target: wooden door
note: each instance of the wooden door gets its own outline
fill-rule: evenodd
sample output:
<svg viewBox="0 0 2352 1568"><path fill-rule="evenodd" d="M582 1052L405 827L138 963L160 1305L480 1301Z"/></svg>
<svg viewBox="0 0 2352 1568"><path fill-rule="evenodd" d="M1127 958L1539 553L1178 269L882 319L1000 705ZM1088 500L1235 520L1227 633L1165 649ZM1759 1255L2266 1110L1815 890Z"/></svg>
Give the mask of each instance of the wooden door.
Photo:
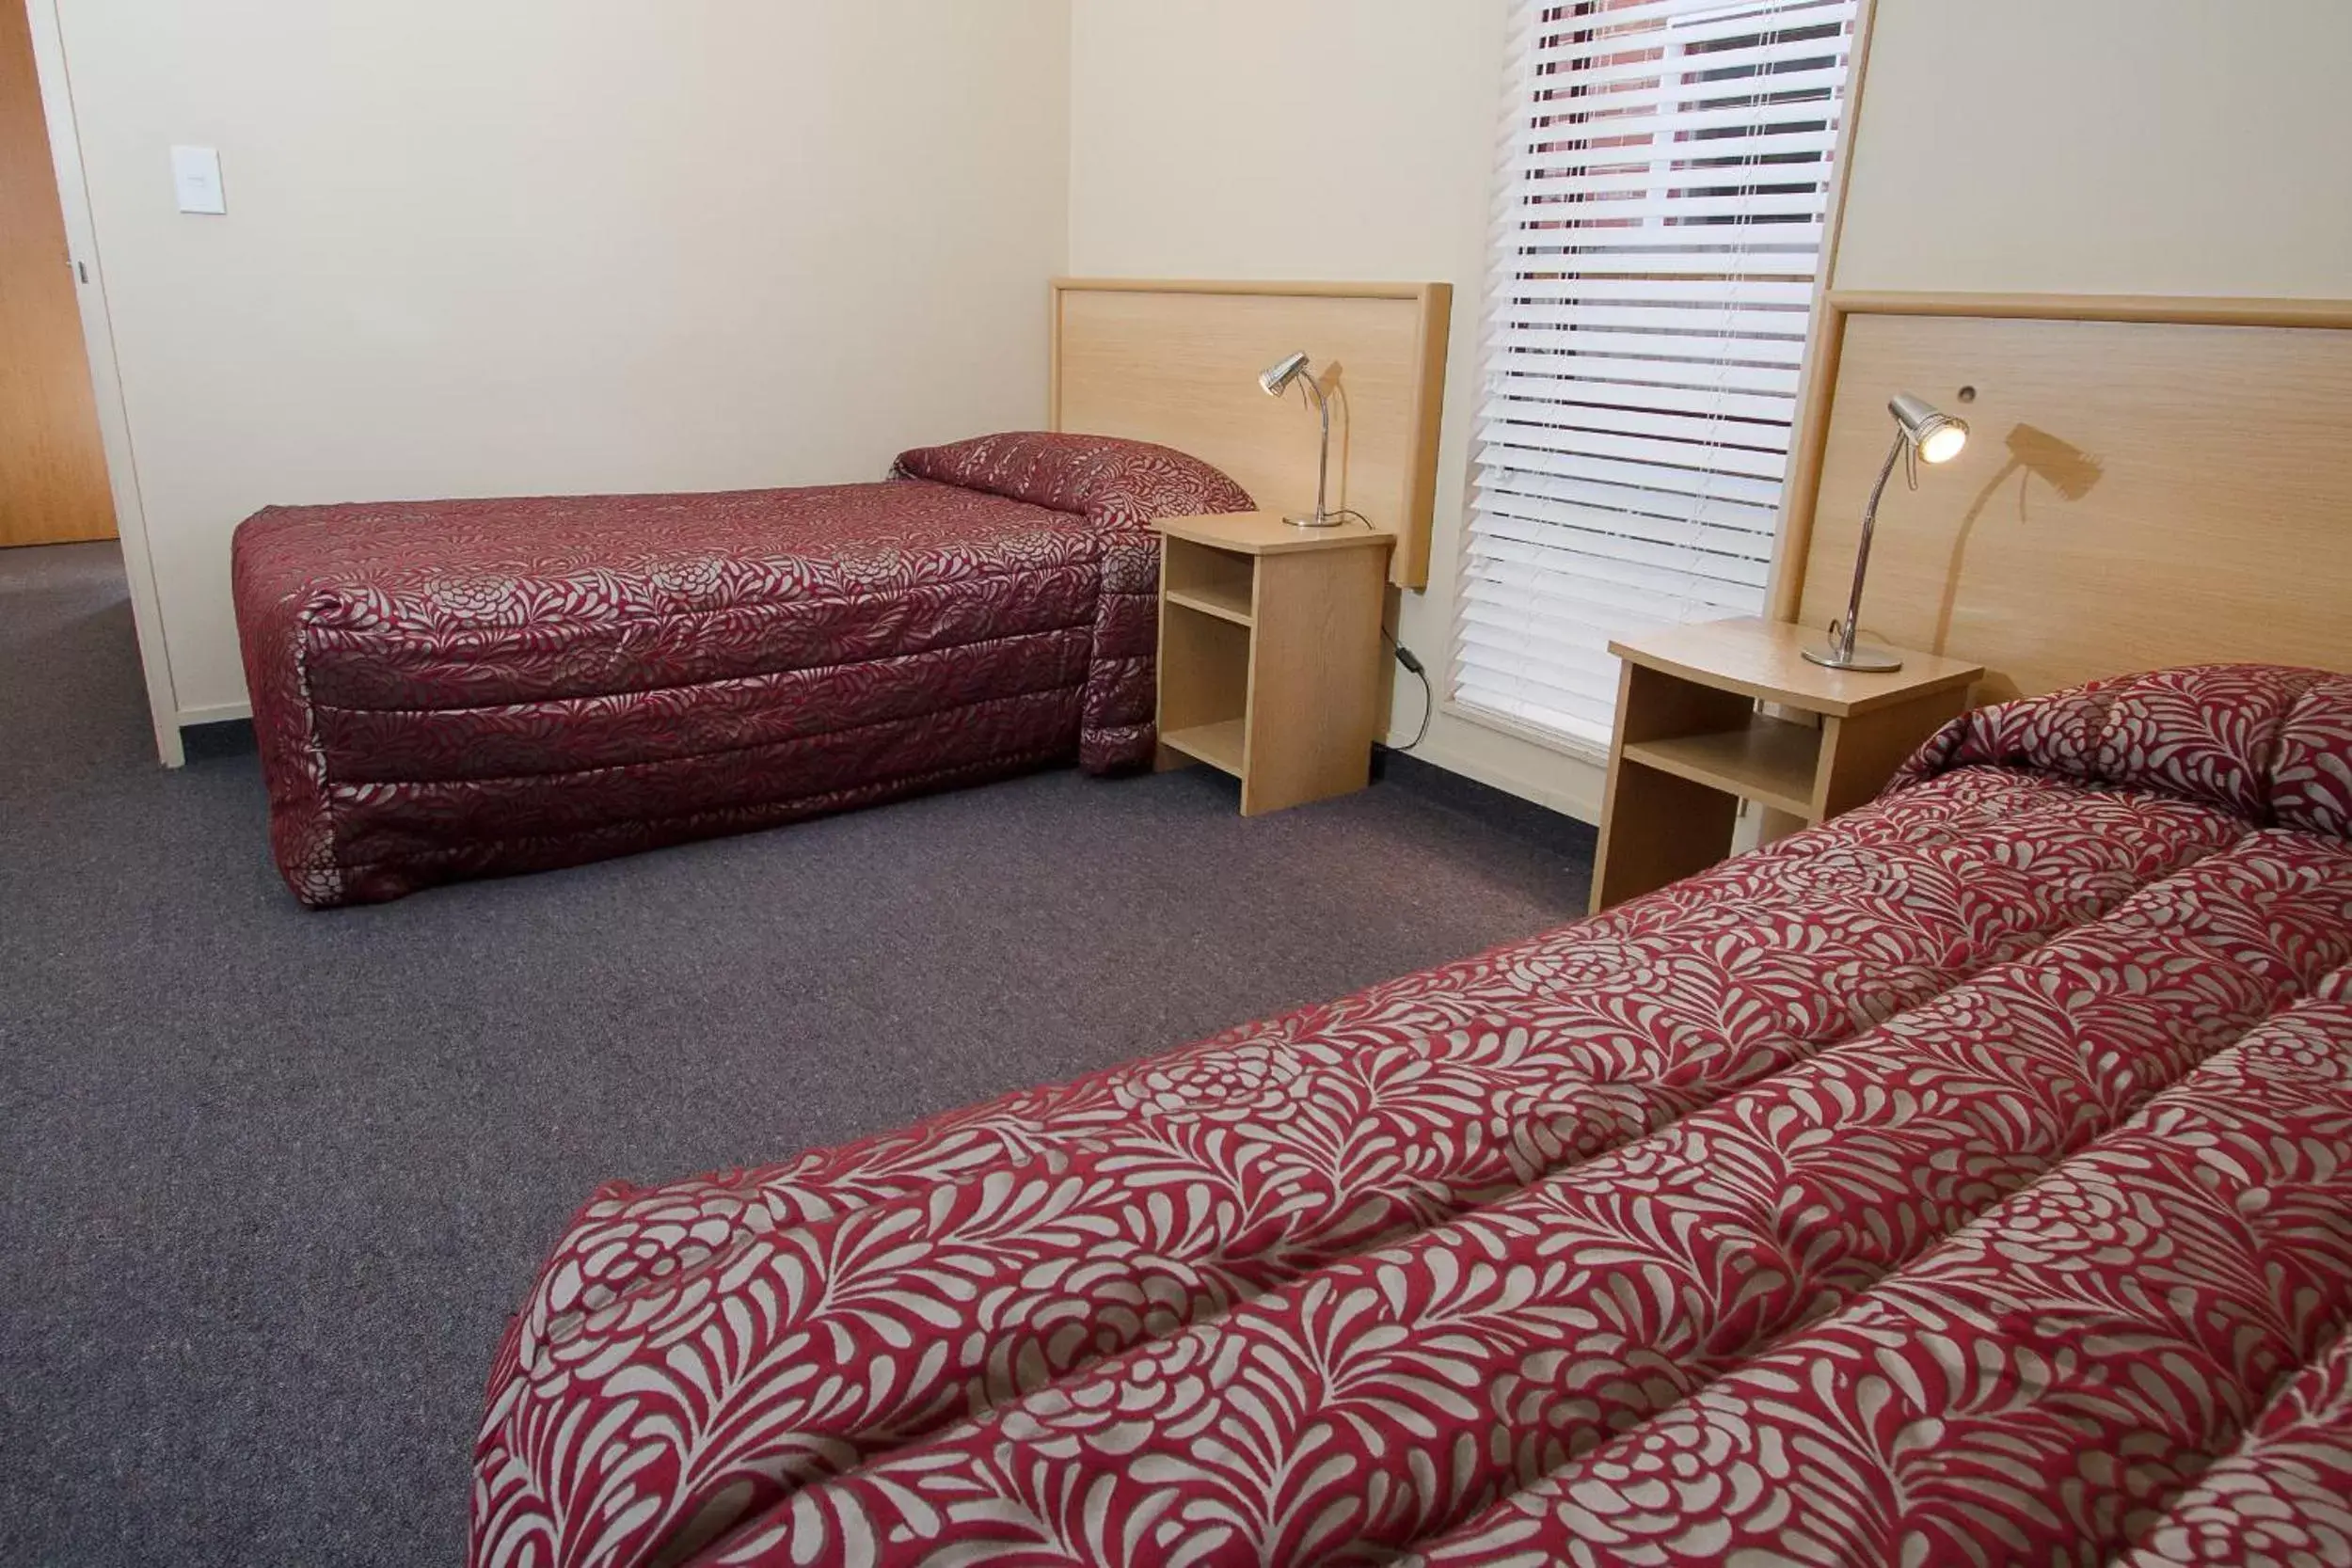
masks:
<svg viewBox="0 0 2352 1568"><path fill-rule="evenodd" d="M76 276L68 251L24 0L0 0L0 546L113 538L116 529L78 311Z"/></svg>

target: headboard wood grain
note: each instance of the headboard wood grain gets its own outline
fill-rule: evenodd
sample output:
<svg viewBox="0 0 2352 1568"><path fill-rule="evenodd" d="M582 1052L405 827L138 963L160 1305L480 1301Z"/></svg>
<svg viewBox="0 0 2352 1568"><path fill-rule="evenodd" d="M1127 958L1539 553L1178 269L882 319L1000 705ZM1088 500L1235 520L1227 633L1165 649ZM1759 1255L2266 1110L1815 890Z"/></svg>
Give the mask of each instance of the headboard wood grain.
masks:
<svg viewBox="0 0 2352 1568"><path fill-rule="evenodd" d="M1912 391L1970 422L1973 437L1963 455L1906 493L1899 476L1882 505L1861 621L1865 636L1985 664L1979 701L1994 701L2133 670L2200 661L2266 661L2352 669L2352 309L2302 301L2276 322L2196 302L2114 301L1846 299L1812 527L1790 530L1784 545L1804 566L1783 599L1806 625L1823 626L1843 610L1863 505L1894 431L1884 404L1895 391Z"/></svg>
<svg viewBox="0 0 2352 1568"><path fill-rule="evenodd" d="M1452 291L1446 283L1263 283L1065 278L1053 283L1052 428L1155 441L1190 452L1232 476L1266 509L1296 513L1312 510L1320 422L1296 396L1270 402L1257 387L1259 372L1290 352L1304 349L1334 391L1331 505L1354 508L1399 541L1391 553L1391 579L1404 588L1425 586Z"/></svg>

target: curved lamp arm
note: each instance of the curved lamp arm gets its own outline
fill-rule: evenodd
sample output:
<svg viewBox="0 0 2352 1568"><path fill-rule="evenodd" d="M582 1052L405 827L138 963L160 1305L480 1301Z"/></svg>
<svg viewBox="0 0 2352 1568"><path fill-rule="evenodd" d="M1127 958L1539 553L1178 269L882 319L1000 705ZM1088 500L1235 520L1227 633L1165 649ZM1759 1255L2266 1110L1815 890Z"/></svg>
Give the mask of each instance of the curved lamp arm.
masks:
<svg viewBox="0 0 2352 1568"><path fill-rule="evenodd" d="M1320 528L1333 526L1336 521L1327 512L1327 478L1331 428L1330 401L1324 388L1310 370L1302 368L1298 375L1311 390L1320 415L1321 439L1315 508L1311 519L1295 520L1300 526Z"/></svg>
<svg viewBox="0 0 2352 1568"><path fill-rule="evenodd" d="M1899 429L1872 490L1863 518L1848 609L1843 619L1830 628L1831 645L1836 656L1836 667L1851 667L1854 661L1859 612L1863 595L1878 509L1896 465L1903 455L1910 439L1907 433Z"/></svg>

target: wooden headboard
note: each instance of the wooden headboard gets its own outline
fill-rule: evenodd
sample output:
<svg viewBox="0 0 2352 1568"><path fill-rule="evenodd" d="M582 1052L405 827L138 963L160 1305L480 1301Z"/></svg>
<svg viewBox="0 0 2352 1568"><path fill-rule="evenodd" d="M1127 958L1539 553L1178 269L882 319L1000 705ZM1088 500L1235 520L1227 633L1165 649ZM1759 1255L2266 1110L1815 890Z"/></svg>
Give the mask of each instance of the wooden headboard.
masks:
<svg viewBox="0 0 2352 1568"><path fill-rule="evenodd" d="M1862 509L1895 430L1885 402L1908 390L1970 423L1971 440L1962 455L1906 492L1899 469L1882 503L1861 620L1865 636L1985 664L1979 700L1993 701L2137 669L2198 661L2272 661L2352 671L2352 303L1833 294L1817 363L1833 387L1814 452L1800 451L1775 583L1774 612L1820 626L1844 610Z"/></svg>
<svg viewBox="0 0 2352 1568"><path fill-rule="evenodd" d="M1351 507L1398 539L1391 554L1391 579L1402 588L1425 586L1452 290L1446 283L1256 283L1069 278L1052 285L1051 428L1154 441L1189 452L1227 472L1268 510L1311 511L1321 427L1313 410L1295 395L1272 402L1257 387L1259 372L1290 353L1303 349L1334 396L1330 505Z"/></svg>

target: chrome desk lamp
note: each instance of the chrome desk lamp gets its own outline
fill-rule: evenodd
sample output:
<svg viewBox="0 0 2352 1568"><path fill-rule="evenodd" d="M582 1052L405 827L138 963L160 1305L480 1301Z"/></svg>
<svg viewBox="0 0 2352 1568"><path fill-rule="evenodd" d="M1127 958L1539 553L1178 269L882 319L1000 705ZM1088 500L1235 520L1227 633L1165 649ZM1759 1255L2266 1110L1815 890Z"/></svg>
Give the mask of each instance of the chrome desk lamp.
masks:
<svg viewBox="0 0 2352 1568"><path fill-rule="evenodd" d="M1832 669L1874 673L1900 670L1902 660L1888 650L1856 645L1858 620L1878 507L1898 459L1907 459L1906 475L1911 489L1917 489L1917 464L1940 465L1957 456L1966 444L1968 430L1964 422L1943 413L1917 397L1906 393L1894 396L1888 406L1899 428L1867 506L1863 519L1849 606L1843 619L1831 625L1827 641L1802 649L1805 660Z"/></svg>
<svg viewBox="0 0 2352 1568"><path fill-rule="evenodd" d="M1267 396L1280 398L1294 381L1301 381L1311 393L1321 418L1321 446L1315 510L1311 517L1285 516L1285 522L1299 528L1325 528L1337 526L1341 519L1327 510L1330 431L1330 404L1325 389L1310 371L1307 352L1298 350L1263 372L1258 381Z"/></svg>

